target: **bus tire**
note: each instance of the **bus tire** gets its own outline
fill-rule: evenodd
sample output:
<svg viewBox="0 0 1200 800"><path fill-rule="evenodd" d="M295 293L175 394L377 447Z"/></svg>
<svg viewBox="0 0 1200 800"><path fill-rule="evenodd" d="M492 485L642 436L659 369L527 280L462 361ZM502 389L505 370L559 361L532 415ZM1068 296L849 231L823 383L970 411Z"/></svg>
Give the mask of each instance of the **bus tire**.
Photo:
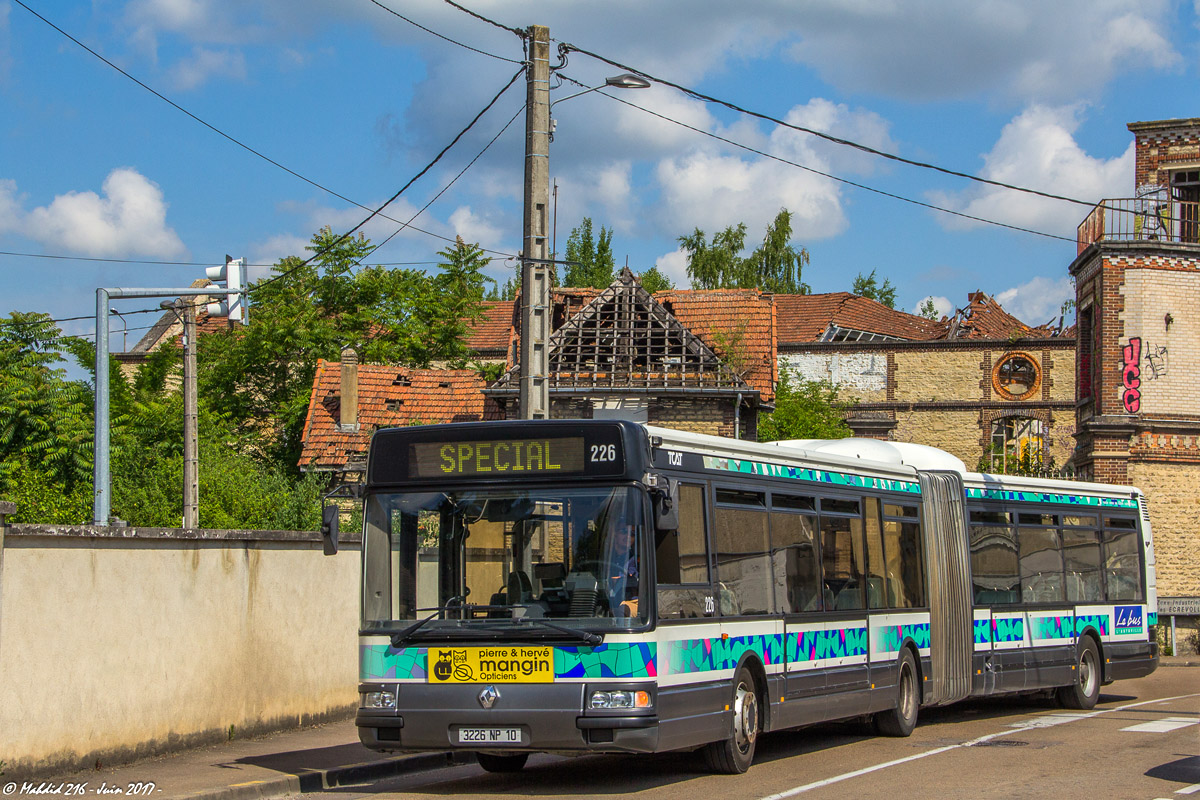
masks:
<svg viewBox="0 0 1200 800"><path fill-rule="evenodd" d="M712 771L724 774L740 774L746 772L753 761L757 737L761 726L756 682L750 671L743 664L735 673L732 703L732 729L728 738L705 745L703 752L706 763Z"/></svg>
<svg viewBox="0 0 1200 800"><path fill-rule="evenodd" d="M919 710L919 687L915 662L910 650L903 648L898 666L898 676L896 705L892 709L875 713L874 720L877 732L883 735L897 737L908 737L916 727Z"/></svg>
<svg viewBox="0 0 1200 800"><path fill-rule="evenodd" d="M530 753L522 753L510 755L500 755L480 752L476 754L479 765L486 771L494 773L510 773L520 771L525 766Z"/></svg>
<svg viewBox="0 0 1200 800"><path fill-rule="evenodd" d="M1071 685L1062 687L1057 690L1057 699L1061 705L1068 708L1085 710L1093 708L1098 700L1101 680L1101 669L1098 649L1093 639L1089 636L1084 636L1080 641L1078 650L1074 681Z"/></svg>

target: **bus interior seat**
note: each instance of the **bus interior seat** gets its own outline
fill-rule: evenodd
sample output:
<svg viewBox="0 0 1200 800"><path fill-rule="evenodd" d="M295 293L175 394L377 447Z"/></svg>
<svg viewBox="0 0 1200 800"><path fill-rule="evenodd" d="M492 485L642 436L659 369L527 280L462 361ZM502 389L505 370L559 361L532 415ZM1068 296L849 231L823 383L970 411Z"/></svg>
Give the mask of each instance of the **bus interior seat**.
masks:
<svg viewBox="0 0 1200 800"><path fill-rule="evenodd" d="M837 596L835 608L838 610L855 610L864 608L862 601L862 592L860 587L854 586L847 586L840 591Z"/></svg>
<svg viewBox="0 0 1200 800"><path fill-rule="evenodd" d="M508 599L510 604L527 602L531 600L533 596L533 588L531 580L527 573L522 570L515 570L508 575L507 586Z"/></svg>
<svg viewBox="0 0 1200 800"><path fill-rule="evenodd" d="M568 617L589 617L594 615L599 599L599 584L594 575L588 573L577 572L567 575L564 581L564 587L570 598Z"/></svg>
<svg viewBox="0 0 1200 800"><path fill-rule="evenodd" d="M884 593L883 588L883 577L872 576L867 579L867 589L869 608L876 609L884 607L883 602Z"/></svg>

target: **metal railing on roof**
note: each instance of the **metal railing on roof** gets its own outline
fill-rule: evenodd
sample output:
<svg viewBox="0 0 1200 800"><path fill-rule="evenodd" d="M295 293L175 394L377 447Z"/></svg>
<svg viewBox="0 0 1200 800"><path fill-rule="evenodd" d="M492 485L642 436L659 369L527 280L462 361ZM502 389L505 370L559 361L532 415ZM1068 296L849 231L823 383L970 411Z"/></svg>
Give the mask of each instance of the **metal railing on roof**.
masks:
<svg viewBox="0 0 1200 800"><path fill-rule="evenodd" d="M1172 200L1164 193L1134 198L1107 199L1098 204L1077 228L1077 253L1081 253L1093 243L1108 241L1133 242L1137 241L1200 245L1200 202Z"/></svg>

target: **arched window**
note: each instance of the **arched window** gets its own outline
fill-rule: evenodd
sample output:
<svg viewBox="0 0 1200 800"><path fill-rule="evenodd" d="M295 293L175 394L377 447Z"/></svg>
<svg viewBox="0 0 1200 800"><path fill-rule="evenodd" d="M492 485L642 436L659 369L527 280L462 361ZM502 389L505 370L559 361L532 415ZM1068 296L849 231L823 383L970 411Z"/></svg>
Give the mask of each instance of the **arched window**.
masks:
<svg viewBox="0 0 1200 800"><path fill-rule="evenodd" d="M992 424L990 461L991 471L999 473L1026 473L1039 470L1044 466L1046 452L1046 427L1042 420L1013 416L996 419Z"/></svg>

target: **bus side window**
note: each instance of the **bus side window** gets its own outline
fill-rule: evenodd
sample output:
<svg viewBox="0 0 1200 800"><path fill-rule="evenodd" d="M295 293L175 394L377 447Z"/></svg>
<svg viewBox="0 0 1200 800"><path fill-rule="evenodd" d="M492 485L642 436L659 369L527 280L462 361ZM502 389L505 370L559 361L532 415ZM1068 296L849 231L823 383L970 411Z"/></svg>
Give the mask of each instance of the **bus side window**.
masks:
<svg viewBox="0 0 1200 800"><path fill-rule="evenodd" d="M772 612L773 577L771 567L765 494L761 492L717 488L715 493L717 505L714 512L714 543L717 559L718 603L722 615L760 615Z"/></svg>
<svg viewBox="0 0 1200 800"><path fill-rule="evenodd" d="M1065 598L1060 537L1057 529L1028 527L1028 523L1043 515L1019 514L1019 520L1022 524L1018 527L1018 539L1020 554L1020 569L1023 602L1033 604L1063 602Z"/></svg>
<svg viewBox="0 0 1200 800"><path fill-rule="evenodd" d="M865 576L863 529L863 520L861 516L861 501L823 498L820 503L821 549L826 611L858 610L866 608L864 588ZM855 514L855 516L834 516L834 514Z"/></svg>
<svg viewBox="0 0 1200 800"><path fill-rule="evenodd" d="M1013 604L1020 602L1017 541L1011 525L1011 513L1004 511L970 511L970 555L975 605L982 606Z"/></svg>
<svg viewBox="0 0 1200 800"><path fill-rule="evenodd" d="M663 619L694 618L705 616L711 612L706 609L706 601L712 598L709 554L705 522L705 486L692 484L680 484L679 527L677 531L656 531L656 575L658 586L658 616Z"/></svg>
<svg viewBox="0 0 1200 800"><path fill-rule="evenodd" d="M1143 600L1141 576L1143 571L1141 564L1142 557L1136 520L1131 518L1106 517L1103 539L1104 572L1107 602Z"/></svg>
<svg viewBox="0 0 1200 800"><path fill-rule="evenodd" d="M1064 515L1062 537L1067 600L1071 602L1100 602L1103 598L1103 589L1101 575L1101 554L1099 534L1096 529L1097 521L1094 516Z"/></svg>
<svg viewBox="0 0 1200 800"><path fill-rule="evenodd" d="M770 530L778 608L782 613L797 613L823 610L824 604L819 575L816 536L815 498L771 493Z"/></svg>
<svg viewBox="0 0 1200 800"><path fill-rule="evenodd" d="M879 498L867 497L865 501L866 518L867 580L867 594L868 608L873 609L891 608L896 607L897 598L895 588L890 585L883 545Z"/></svg>
<svg viewBox="0 0 1200 800"><path fill-rule="evenodd" d="M896 596L894 605L889 599L889 605L898 608L919 608L925 606L924 551L919 520L919 508L915 505L901 505L885 503L883 507L885 552L890 580L889 585L896 588Z"/></svg>

